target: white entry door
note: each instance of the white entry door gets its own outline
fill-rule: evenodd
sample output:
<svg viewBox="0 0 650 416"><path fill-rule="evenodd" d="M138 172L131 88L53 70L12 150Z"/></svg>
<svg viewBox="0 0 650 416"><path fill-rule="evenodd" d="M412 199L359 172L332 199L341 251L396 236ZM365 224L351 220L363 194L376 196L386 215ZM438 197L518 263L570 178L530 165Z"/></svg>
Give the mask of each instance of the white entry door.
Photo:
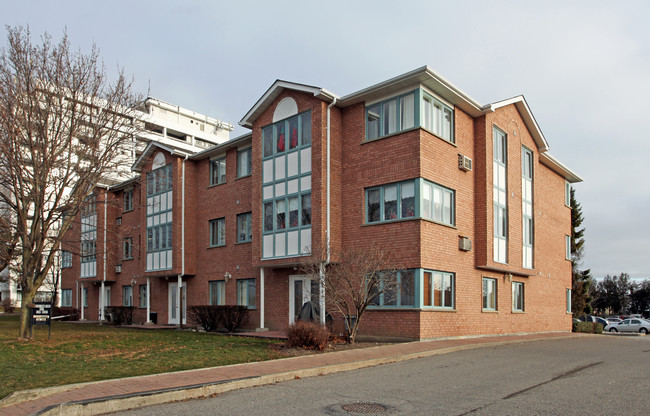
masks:
<svg viewBox="0 0 650 416"><path fill-rule="evenodd" d="M302 307L307 301L312 301L318 309L319 307L319 288L318 283L313 281L307 276L289 276L289 324L294 324Z"/></svg>
<svg viewBox="0 0 650 416"><path fill-rule="evenodd" d="M178 283L169 283L168 290L169 295L168 310L168 323L173 325L177 325L180 323L178 305ZM182 317L182 323L186 325L186 283L183 283L181 293L181 305L182 305L180 313Z"/></svg>

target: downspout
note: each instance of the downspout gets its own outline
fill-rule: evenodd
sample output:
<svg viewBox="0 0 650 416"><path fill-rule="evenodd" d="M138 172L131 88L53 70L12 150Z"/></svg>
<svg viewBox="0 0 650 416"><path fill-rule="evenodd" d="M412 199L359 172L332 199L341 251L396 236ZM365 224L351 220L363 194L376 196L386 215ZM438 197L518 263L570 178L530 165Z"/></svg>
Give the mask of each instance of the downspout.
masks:
<svg viewBox="0 0 650 416"><path fill-rule="evenodd" d="M319 307L321 312L320 317L320 321L321 325L325 325L326 321L325 284L325 267L330 263L331 251L331 165L331 108L337 103L337 99L335 96L333 100L327 107L327 152L326 207L326 261L321 263L319 281L319 292L320 298Z"/></svg>

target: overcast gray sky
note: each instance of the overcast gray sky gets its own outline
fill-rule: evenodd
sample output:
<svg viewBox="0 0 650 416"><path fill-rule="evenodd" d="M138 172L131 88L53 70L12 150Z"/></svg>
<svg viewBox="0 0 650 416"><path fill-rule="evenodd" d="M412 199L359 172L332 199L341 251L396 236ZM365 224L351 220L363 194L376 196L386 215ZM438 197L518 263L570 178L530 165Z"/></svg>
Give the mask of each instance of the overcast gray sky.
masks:
<svg viewBox="0 0 650 416"><path fill-rule="evenodd" d="M96 43L110 72L120 65L135 77L137 91L236 124L277 78L322 87L342 96L422 66L429 66L484 105L523 93L549 144L550 153L585 179L575 189L586 220L586 251L583 268L591 268L595 278L625 272L636 278L650 278L650 215L650 175L647 100L650 94L650 1L635 1L410 1L243 1L28 1L2 1L2 24L29 26L35 41L45 30L58 40L66 27L74 47L86 51ZM247 131L238 126L232 137ZM1 44L6 45L4 32Z"/></svg>

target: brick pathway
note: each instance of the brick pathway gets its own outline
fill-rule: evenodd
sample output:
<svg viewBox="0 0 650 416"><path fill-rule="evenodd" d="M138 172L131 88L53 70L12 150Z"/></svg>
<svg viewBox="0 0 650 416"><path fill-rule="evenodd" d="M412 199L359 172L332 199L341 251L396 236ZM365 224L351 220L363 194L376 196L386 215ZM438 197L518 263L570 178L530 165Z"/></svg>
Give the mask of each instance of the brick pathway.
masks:
<svg viewBox="0 0 650 416"><path fill-rule="evenodd" d="M335 372L460 350L485 346L541 340L569 338L580 336L572 333L546 333L540 334L496 336L403 343L368 348L354 349L337 352L309 355L268 361L234 365L112 380L65 386L45 397L37 398L6 406L0 403L0 416L18 416L44 413L43 410L50 408L49 414L60 414L51 410L64 403L77 402L107 402L137 396L140 401L138 405L147 405L147 399L162 391L175 391L175 400L182 398L183 393L204 386L225 385L229 382L240 382L258 377L282 375L277 380ZM77 412L72 408L61 409L61 414L93 414L89 407L82 412ZM263 378L257 382L238 386L267 384L273 380ZM103 411L116 410L110 408Z"/></svg>

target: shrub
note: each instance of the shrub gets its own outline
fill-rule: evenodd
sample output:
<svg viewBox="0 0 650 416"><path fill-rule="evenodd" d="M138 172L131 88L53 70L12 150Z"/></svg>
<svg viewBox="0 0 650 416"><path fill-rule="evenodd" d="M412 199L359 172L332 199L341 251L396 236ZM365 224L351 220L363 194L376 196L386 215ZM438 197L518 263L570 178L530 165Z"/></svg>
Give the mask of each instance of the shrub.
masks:
<svg viewBox="0 0 650 416"><path fill-rule="evenodd" d="M327 347L328 343L329 334L327 330L319 324L306 321L298 321L290 326L288 332L287 345L290 347L297 347L306 349L322 351Z"/></svg>
<svg viewBox="0 0 650 416"><path fill-rule="evenodd" d="M132 325L133 321L133 313L135 308L131 306L109 306L104 309L108 318L109 316L109 321L116 325Z"/></svg>
<svg viewBox="0 0 650 416"><path fill-rule="evenodd" d="M235 305L220 305L216 307L216 312L218 317L218 321L230 334L236 331L247 323L249 318L247 306Z"/></svg>
<svg viewBox="0 0 650 416"><path fill-rule="evenodd" d="M217 310L218 306L208 305L198 305L194 306L188 306L188 315L190 318L192 320L202 327L207 332L216 331L220 324L219 318L220 316Z"/></svg>
<svg viewBox="0 0 650 416"><path fill-rule="evenodd" d="M54 307L53 312L53 317L63 316L63 318L57 320L64 321L75 321L79 320L80 313L79 310L71 307Z"/></svg>
<svg viewBox="0 0 650 416"><path fill-rule="evenodd" d="M604 326L600 323L594 322L574 322L572 329L573 332L602 334Z"/></svg>
<svg viewBox="0 0 650 416"><path fill-rule="evenodd" d="M4 306L4 312L6 313L10 313L14 312L14 306L9 298L7 298L2 301L2 305Z"/></svg>

